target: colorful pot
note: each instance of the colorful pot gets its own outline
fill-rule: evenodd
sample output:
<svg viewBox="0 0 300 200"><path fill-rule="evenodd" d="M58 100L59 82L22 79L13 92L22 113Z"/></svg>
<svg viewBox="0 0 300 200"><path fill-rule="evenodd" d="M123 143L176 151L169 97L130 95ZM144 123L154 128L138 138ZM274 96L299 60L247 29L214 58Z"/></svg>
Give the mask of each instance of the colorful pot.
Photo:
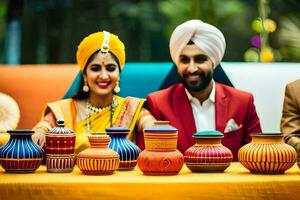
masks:
<svg viewBox="0 0 300 200"><path fill-rule="evenodd" d="M116 152L109 148L108 149L108 145L110 141L110 137L108 135L98 134L100 135L94 134L90 135L88 135L88 137L91 147L79 153L77 157L77 164L79 168L84 174L89 175L108 175L113 174L116 169L118 169L120 160L119 156Z"/></svg>
<svg viewBox="0 0 300 200"><path fill-rule="evenodd" d="M46 159L47 172L64 173L72 172L75 164L74 156L75 146L75 141L76 137L74 133L74 132L69 129L64 127L64 120L60 119L58 120L57 121L57 126L51 129L46 135L46 141L45 148L47 156Z"/></svg>
<svg viewBox="0 0 300 200"><path fill-rule="evenodd" d="M118 170L129 170L134 169L137 163L137 159L141 151L140 148L133 143L128 139L126 137L130 131L128 128L124 127L112 127L106 129L106 133L111 137L111 140L109 144L109 147L115 151L120 155L120 162Z"/></svg>
<svg viewBox="0 0 300 200"><path fill-rule="evenodd" d="M35 171L41 165L43 158L43 151L32 139L31 135L35 132L31 130L11 130L6 132L10 134L10 140L5 145L0 148L0 165L4 168L6 172L17 173L31 173Z"/></svg>
<svg viewBox="0 0 300 200"><path fill-rule="evenodd" d="M182 154L177 150L177 144L178 134L177 129L173 127L168 124L170 122L161 121L157 121L154 125L145 129L144 130L145 150L141 152L137 160L138 166L145 175L177 175L181 169L184 163L184 158Z"/></svg>
<svg viewBox="0 0 300 200"><path fill-rule="evenodd" d="M252 142L243 146L238 152L238 158L241 164L246 168L252 173L271 174L282 174L288 169L292 167L296 161L297 157L297 154L294 148L284 143L282 134L270 133L262 133L258 134L252 134Z"/></svg>
<svg viewBox="0 0 300 200"><path fill-rule="evenodd" d="M57 126L53 128L47 133L46 134L46 138L45 149L47 154L51 154L55 155L60 154L74 154L76 137L73 131L69 129L64 127L64 120L60 119L58 120L57 121Z"/></svg>
<svg viewBox="0 0 300 200"><path fill-rule="evenodd" d="M221 139L224 137L223 134L217 131L202 131L194 134L193 136L196 140L196 144L185 151L184 156L185 163L188 168L193 172L221 172L228 168L233 158L232 152L226 147L221 144Z"/></svg>

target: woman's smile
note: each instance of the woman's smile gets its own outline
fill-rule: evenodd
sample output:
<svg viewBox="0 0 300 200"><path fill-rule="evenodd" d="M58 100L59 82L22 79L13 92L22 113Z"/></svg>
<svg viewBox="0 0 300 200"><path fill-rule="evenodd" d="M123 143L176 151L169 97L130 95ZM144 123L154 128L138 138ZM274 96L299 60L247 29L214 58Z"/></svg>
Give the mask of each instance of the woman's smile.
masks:
<svg viewBox="0 0 300 200"><path fill-rule="evenodd" d="M102 89L107 89L109 87L110 83L111 82L97 82L98 87Z"/></svg>

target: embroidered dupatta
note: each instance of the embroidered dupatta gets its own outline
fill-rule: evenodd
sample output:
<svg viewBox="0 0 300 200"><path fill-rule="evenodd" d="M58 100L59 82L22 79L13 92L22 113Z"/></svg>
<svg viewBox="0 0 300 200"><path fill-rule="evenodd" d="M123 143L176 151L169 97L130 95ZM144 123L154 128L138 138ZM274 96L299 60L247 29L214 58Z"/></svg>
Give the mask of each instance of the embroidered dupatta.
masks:
<svg viewBox="0 0 300 200"><path fill-rule="evenodd" d="M65 122L65 126L73 130L76 134L75 153L77 154L90 146L88 141L87 134L87 129L86 127L88 122L90 123L91 133L105 133L105 129L111 126L111 112L110 108L104 109L102 112L96 113L90 116L88 120L87 118L79 122L76 122L77 114L76 104L75 100L70 98L48 104L48 108L54 113L56 119L60 118L64 118ZM118 102L118 106L114 107L116 108L112 117L112 126L117 127L126 127L130 129L130 133L127 137L132 140L134 137L134 129L139 116L140 112L145 101L146 100L132 97L123 98L116 95L116 99Z"/></svg>

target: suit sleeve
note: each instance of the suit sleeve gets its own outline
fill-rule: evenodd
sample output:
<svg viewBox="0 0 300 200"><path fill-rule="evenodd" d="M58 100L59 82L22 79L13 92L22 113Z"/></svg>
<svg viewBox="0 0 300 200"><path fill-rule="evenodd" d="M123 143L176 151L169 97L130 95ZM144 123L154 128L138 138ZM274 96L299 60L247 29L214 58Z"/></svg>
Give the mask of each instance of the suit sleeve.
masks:
<svg viewBox="0 0 300 200"><path fill-rule="evenodd" d="M155 119L159 119L159 113L155 103L155 100L150 96L148 96L145 104L145 108L152 114ZM137 145L143 150L145 147L144 140L144 136L142 132L138 134L137 141Z"/></svg>
<svg viewBox="0 0 300 200"><path fill-rule="evenodd" d="M296 135L300 133L300 110L297 106L296 96L296 92L292 87L288 85L285 90L285 96L283 106L281 125L280 127L282 132L284 136L285 142L294 147L298 153L298 158L300 155L300 140L299 136Z"/></svg>
<svg viewBox="0 0 300 200"><path fill-rule="evenodd" d="M246 132L244 133L246 134L244 144L246 144L250 142L251 140L251 134L254 133L258 133L262 132L258 115L257 116L256 108L255 108L253 96L251 94L249 102L248 111L247 121L245 129Z"/></svg>

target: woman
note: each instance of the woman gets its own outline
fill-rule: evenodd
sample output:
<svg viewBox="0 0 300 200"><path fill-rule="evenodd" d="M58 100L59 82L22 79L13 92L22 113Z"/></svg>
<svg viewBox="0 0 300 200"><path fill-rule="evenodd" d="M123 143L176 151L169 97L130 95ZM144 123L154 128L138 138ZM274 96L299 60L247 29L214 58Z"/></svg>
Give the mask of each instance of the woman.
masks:
<svg viewBox="0 0 300 200"><path fill-rule="evenodd" d="M104 31L91 34L82 40L78 47L76 56L78 64L81 70L82 76L82 80L77 92L73 97L48 104L45 110L43 119L33 129L37 132L33 135L33 139L42 147L45 142L45 133L50 129L56 125L56 119L63 118L65 122L65 126L73 130L76 134L75 154L89 147L87 135L97 132L104 132L106 128L114 126L130 127L129 139L134 140L134 130L137 126L137 131L141 131L146 126L152 124L154 118L146 109L142 108L145 100L131 97L123 98L116 95L120 90L119 83L120 74L125 62L125 49L124 45L116 35Z"/></svg>

